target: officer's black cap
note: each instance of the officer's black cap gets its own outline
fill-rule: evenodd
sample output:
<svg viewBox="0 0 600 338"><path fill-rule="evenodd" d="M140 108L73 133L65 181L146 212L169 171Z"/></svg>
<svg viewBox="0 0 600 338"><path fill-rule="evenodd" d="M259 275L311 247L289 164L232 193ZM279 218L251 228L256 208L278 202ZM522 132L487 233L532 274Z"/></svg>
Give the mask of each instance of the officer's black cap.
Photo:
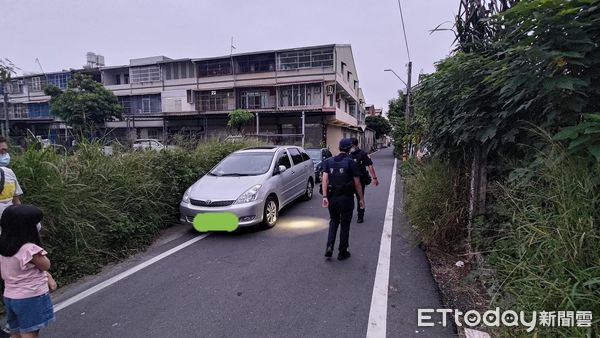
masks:
<svg viewBox="0 0 600 338"><path fill-rule="evenodd" d="M351 139L345 138L344 138L340 140L339 145L339 149L342 151L347 151L351 149L352 147L352 143Z"/></svg>

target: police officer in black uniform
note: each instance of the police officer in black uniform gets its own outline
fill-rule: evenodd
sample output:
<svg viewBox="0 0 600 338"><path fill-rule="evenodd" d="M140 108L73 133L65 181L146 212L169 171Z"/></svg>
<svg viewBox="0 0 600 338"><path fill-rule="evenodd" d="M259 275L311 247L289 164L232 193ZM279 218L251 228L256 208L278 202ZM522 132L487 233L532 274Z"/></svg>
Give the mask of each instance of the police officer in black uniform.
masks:
<svg viewBox="0 0 600 338"><path fill-rule="evenodd" d="M373 181L374 185L378 186L379 183L375 173L372 160L367 153L358 147L358 139L354 138L351 138L352 145L352 149L350 153L350 157L356 162L359 168L362 197L364 200L365 192L365 187ZM358 212L357 223L363 223L364 221L365 208L358 205ZM359 195L356 193L357 201L359 200Z"/></svg>
<svg viewBox="0 0 600 338"><path fill-rule="evenodd" d="M325 257L330 258L333 253L338 226L340 226L340 239L338 260L344 260L351 256L348 250L350 225L354 208L354 195L358 194L358 202L360 207L364 208L364 204L359 177L359 170L357 164L350 158L349 154L352 144L350 139L342 139L339 144L340 154L325 161L323 165L323 174L322 178L323 194L323 207L328 208L330 218L328 239Z"/></svg>

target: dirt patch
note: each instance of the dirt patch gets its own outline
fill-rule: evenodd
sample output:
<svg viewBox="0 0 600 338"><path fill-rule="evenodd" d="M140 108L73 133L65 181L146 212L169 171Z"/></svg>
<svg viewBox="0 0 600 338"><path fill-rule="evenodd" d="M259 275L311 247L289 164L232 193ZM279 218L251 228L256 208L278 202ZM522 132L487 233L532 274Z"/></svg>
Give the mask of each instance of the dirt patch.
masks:
<svg viewBox="0 0 600 338"><path fill-rule="evenodd" d="M458 252L450 252L439 249L435 247L427 247L425 252L430 262L432 274L440 290L444 307L450 309L457 309L464 312L471 310L476 310L482 313L488 310L490 302L485 289L481 283L475 276L474 266L466 260L466 254ZM480 330L486 331L484 327L479 327Z"/></svg>

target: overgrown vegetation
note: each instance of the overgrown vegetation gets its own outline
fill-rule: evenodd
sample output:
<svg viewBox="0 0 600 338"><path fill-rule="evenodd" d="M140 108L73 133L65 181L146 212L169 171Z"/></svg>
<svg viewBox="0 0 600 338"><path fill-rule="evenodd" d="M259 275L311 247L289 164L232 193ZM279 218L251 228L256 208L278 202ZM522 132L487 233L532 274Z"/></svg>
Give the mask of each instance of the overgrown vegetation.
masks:
<svg viewBox="0 0 600 338"><path fill-rule="evenodd" d="M406 212L412 224L421 235L422 241L427 245L435 244L445 249L451 249L454 241L463 237L460 233L465 231L462 226L465 222L466 212L466 195L465 182L461 182L460 178L453 175L454 168L442 161L435 159L426 164L418 163L412 165L417 166L409 169L412 173L406 183L406 190L409 197L406 202ZM403 166L410 166L410 163Z"/></svg>
<svg viewBox="0 0 600 338"><path fill-rule="evenodd" d="M513 171L511 176L504 182L494 183L495 199L490 207L494 212L492 220L493 231L482 239L492 242L483 247L492 249L485 265L496 272L483 280L493 296L493 304L525 311L592 311L595 316L600 312L600 232L598 221L600 217L600 165L589 166L586 158L568 155L560 147L556 146L544 150L537 155L535 163L522 163L523 168ZM541 331L546 336L582 337L592 332L584 328L554 328Z"/></svg>
<svg viewBox="0 0 600 338"><path fill-rule="evenodd" d="M185 189L232 151L251 145L247 142L223 143L214 141L198 145L192 149L181 148L167 151L140 151L124 153L116 152L110 157L105 156L97 145L83 143L74 155L58 155L55 151L28 149L22 154L13 156L13 168L24 191L24 202L38 206L44 211L42 241L53 263L53 274L62 285L85 275L95 273L107 263L126 257L150 244L160 230L178 221L178 205Z"/></svg>
<svg viewBox="0 0 600 338"><path fill-rule="evenodd" d="M511 2L513 7L490 17L477 12L478 20L458 18L456 27L460 34L473 34L469 37L461 37L456 52L438 64L435 72L424 77L415 96L415 127L404 126L401 121L395 126L414 139L424 138L433 153L432 158L410 169L407 184L409 217L427 244L438 247L454 242L454 249L463 251L478 270L472 272L488 288L491 306L520 311L594 311L593 327L551 328L538 325L537 336L592 336L600 334L600 275L599 206L600 184L600 51L600 0L523 0ZM501 336L527 335L523 330L514 329L497 332Z"/></svg>

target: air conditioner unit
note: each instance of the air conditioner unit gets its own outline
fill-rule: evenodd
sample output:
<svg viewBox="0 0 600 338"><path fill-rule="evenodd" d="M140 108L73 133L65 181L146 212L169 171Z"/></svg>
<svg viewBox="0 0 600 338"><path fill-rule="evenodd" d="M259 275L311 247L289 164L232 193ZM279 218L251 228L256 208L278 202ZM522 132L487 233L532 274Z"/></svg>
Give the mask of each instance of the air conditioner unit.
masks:
<svg viewBox="0 0 600 338"><path fill-rule="evenodd" d="M334 91L334 87L333 85L329 85L326 87L327 95L333 95Z"/></svg>

